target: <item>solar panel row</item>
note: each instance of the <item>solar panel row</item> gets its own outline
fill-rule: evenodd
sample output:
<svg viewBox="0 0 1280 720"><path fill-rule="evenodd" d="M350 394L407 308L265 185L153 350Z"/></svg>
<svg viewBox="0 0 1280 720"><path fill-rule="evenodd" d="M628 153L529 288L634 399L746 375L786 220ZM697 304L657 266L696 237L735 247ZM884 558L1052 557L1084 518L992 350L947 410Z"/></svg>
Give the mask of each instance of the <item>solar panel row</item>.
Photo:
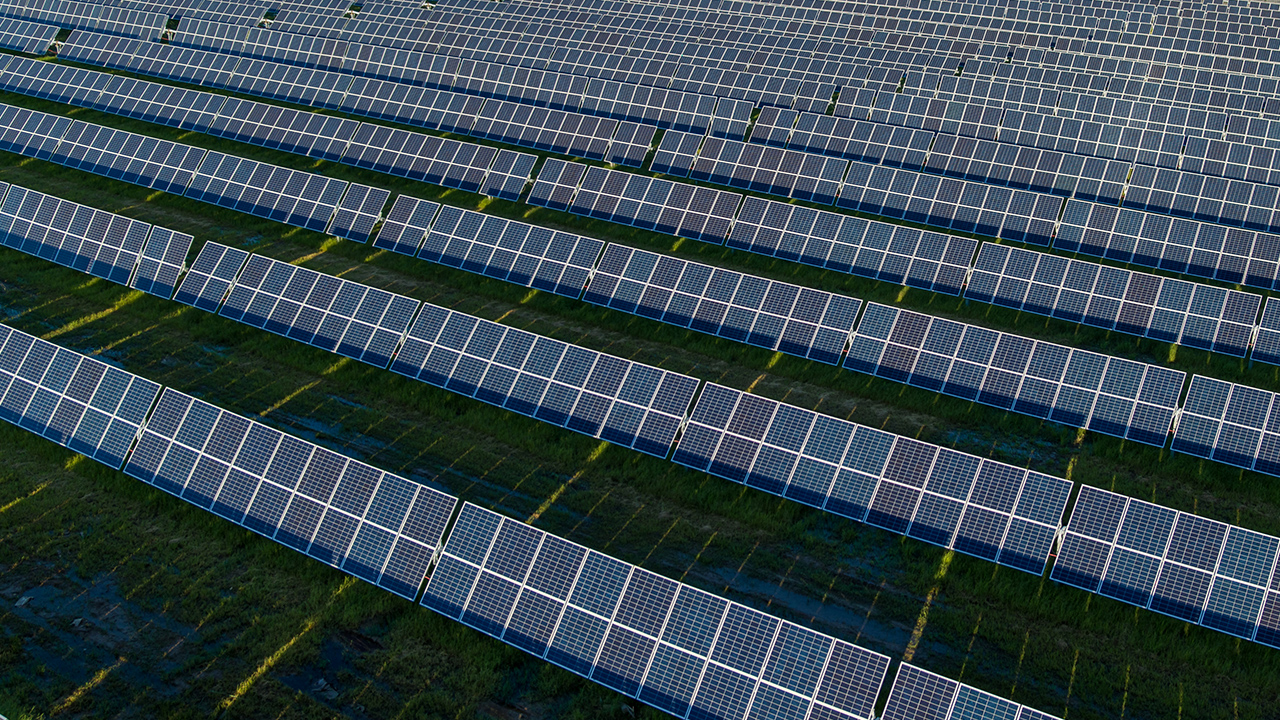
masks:
<svg viewBox="0 0 1280 720"><path fill-rule="evenodd" d="M574 298L579 297L604 245L603 241L450 206L446 206L435 221L417 254L420 258L524 286ZM403 251L411 255L415 249L403 244Z"/></svg>
<svg viewBox="0 0 1280 720"><path fill-rule="evenodd" d="M870 303L861 320L843 367L995 407L1160 447L1165 445L1186 377L1183 372L1032 339L874 303Z"/></svg>
<svg viewBox="0 0 1280 720"><path fill-rule="evenodd" d="M53 43L60 31L58 26L35 23L18 19L6 18L0 21L0 48L35 55L44 55Z"/></svg>
<svg viewBox="0 0 1280 720"><path fill-rule="evenodd" d="M1262 299L1259 295L1148 274L1006 246L983 243L969 280L964 297L1134 335L1243 357L1248 349Z"/></svg>
<svg viewBox="0 0 1280 720"><path fill-rule="evenodd" d="M120 468L160 389L156 383L14 329L0 325L0 418L115 469Z"/></svg>
<svg viewBox="0 0 1280 720"><path fill-rule="evenodd" d="M396 372L551 424L650 454L666 457L699 383L695 378L630 361L425 303L390 369Z"/></svg>
<svg viewBox="0 0 1280 720"><path fill-rule="evenodd" d="M252 421L167 387L124 469L126 474L313 558L411 600L416 596L458 499Z"/></svg>
<svg viewBox="0 0 1280 720"><path fill-rule="evenodd" d="M1280 648L1280 573L1274 572L1280 539L1085 485L1076 501L1052 574L1054 580L1242 638Z"/></svg>
<svg viewBox="0 0 1280 720"><path fill-rule="evenodd" d="M733 340L833 364L839 363L861 304L859 300L662 255L611 243L591 276L591 281L583 300Z"/></svg>
<svg viewBox="0 0 1280 720"><path fill-rule="evenodd" d="M69 167L166 192L182 194L196 176L196 172L206 155L204 149L76 120L72 122L62 135L56 150L49 153L47 160Z"/></svg>
<svg viewBox="0 0 1280 720"><path fill-rule="evenodd" d="M882 720L968 720L982 718L997 720L1052 720L1052 716L925 670L905 662L899 668L882 716Z"/></svg>
<svg viewBox="0 0 1280 720"><path fill-rule="evenodd" d="M349 183L344 181L211 151L204 156L186 193L187 197L284 223L320 232L325 230Z"/></svg>
<svg viewBox="0 0 1280 720"><path fill-rule="evenodd" d="M382 210L390 196L390 192L384 189L352 183L337 206L333 219L328 229L330 235L363 243L368 241L376 224L382 217Z"/></svg>
<svg viewBox="0 0 1280 720"><path fill-rule="evenodd" d="M672 459L677 463L920 540L1036 574L1042 573L1072 486L1071 482L914 440L710 383L703 387Z"/></svg>

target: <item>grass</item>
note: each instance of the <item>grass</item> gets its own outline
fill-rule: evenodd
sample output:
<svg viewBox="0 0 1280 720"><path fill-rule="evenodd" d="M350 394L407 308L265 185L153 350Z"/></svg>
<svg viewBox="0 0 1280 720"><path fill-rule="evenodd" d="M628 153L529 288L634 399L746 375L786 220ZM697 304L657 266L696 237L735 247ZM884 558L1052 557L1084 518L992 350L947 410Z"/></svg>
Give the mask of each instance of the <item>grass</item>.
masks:
<svg viewBox="0 0 1280 720"><path fill-rule="evenodd" d="M0 297L7 324L38 335L62 331L56 341L249 416L274 425L523 520L566 485L536 525L642 566L899 658L910 641L925 599L937 587L914 663L1069 718L1270 717L1280 702L1276 652L966 556L956 556L940 579L944 551L618 448L597 451L597 442L207 314L148 296L121 305L128 290L4 249ZM543 717L620 717L623 698L225 523L193 507L6 425L0 431L7 473L0 477L4 565L0 714L114 715L130 707L161 716L499 716L516 706ZM770 353L464 273L342 241L322 251L324 237L44 163L2 156L0 178L275 257L366 283L681 372L756 392L925 439L1072 478L1267 532L1280 533L1275 484L1251 474L1088 433L1079 444L1072 430L795 358ZM894 301L899 288L709 246L546 211L534 211L532 221L870 299ZM901 305L1070 344L1140 358L1170 354L1162 345L912 290ZM1274 388L1275 371L1180 348L1172 366ZM473 208L479 197L325 163L323 173ZM192 134L182 140L283 165L300 158ZM182 133L87 111L74 116L167 137ZM494 201L485 212L520 218L529 207ZM307 690L320 676L341 691L333 702ZM6 95L5 101L49 110L32 99ZM23 594L36 597L26 609L12 607ZM74 618L85 617L89 631L72 629ZM92 322L75 322L118 305Z"/></svg>

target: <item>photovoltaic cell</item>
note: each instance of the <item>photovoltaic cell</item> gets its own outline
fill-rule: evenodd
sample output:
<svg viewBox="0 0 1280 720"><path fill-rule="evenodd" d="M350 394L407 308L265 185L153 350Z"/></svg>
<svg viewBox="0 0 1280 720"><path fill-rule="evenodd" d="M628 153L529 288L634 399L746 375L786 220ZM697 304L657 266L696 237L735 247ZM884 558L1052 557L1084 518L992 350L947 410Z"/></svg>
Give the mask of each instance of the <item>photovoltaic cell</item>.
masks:
<svg viewBox="0 0 1280 720"><path fill-rule="evenodd" d="M884 281L952 295L959 295L978 244L976 240L900 226L754 197L747 197L728 241L730 247Z"/></svg>
<svg viewBox="0 0 1280 720"><path fill-rule="evenodd" d="M129 475L304 554L411 600L415 597L457 501L453 497L335 453L171 389L166 389L124 471Z"/></svg>
<svg viewBox="0 0 1280 720"><path fill-rule="evenodd" d="M158 226L153 226L138 261L138 268L129 286L147 293L160 296L167 299L172 297L179 278L186 267L185 262L193 240L191 235L174 231Z"/></svg>
<svg viewBox="0 0 1280 720"><path fill-rule="evenodd" d="M679 717L725 717L725 705L738 706L735 716L765 716L790 707L793 717L870 718L889 663L887 657L695 589L609 557L468 503L464 507L429 581L421 603L426 607L635 699Z"/></svg>
<svg viewBox="0 0 1280 720"><path fill-rule="evenodd" d="M672 459L676 463L937 545L1036 574L1042 573L1071 488L1070 482L903 437L710 383L703 388Z"/></svg>
<svg viewBox="0 0 1280 720"><path fill-rule="evenodd" d="M533 155L503 149L498 152L479 192L484 195L517 202L524 189L529 182L531 173L538 158Z"/></svg>
<svg viewBox="0 0 1280 720"><path fill-rule="evenodd" d="M418 306L417 300L254 254L239 276L219 314L229 318L379 367L386 368Z"/></svg>
<svg viewBox="0 0 1280 720"><path fill-rule="evenodd" d="M968 283L964 297L1074 322L1239 357L1246 353L1261 302L1260 295L1142 273L984 242Z"/></svg>
<svg viewBox="0 0 1280 720"><path fill-rule="evenodd" d="M611 141L606 161L623 166L638 168L642 167L647 156L652 147L653 138L656 133L656 127L628 122L620 122L617 130Z"/></svg>
<svg viewBox="0 0 1280 720"><path fill-rule="evenodd" d="M591 166L586 172L568 210L576 214L721 245L725 240L743 196L739 194ZM530 203L538 192L536 185ZM547 207L557 207L548 201Z"/></svg>
<svg viewBox="0 0 1280 720"><path fill-rule="evenodd" d="M547 158L543 165L528 199L529 204L557 210L568 210L571 205L579 183L587 170L587 166L553 158Z"/></svg>
<svg viewBox="0 0 1280 720"><path fill-rule="evenodd" d="M450 206L446 206L435 221L417 257L517 284L573 298L580 296L604 243L595 239Z"/></svg>
<svg viewBox="0 0 1280 720"><path fill-rule="evenodd" d="M110 128L76 120L67 130L56 150L47 159L58 164L138 185L176 194L183 194L207 152L201 148Z"/></svg>
<svg viewBox="0 0 1280 720"><path fill-rule="evenodd" d="M213 242L206 242L173 296L174 300L210 312L216 312L234 284L236 278L250 253Z"/></svg>
<svg viewBox="0 0 1280 720"><path fill-rule="evenodd" d="M0 243L7 246L119 284L128 284L152 226L143 222L86 206L22 187L3 185L0 191L8 190L0 207Z"/></svg>
<svg viewBox="0 0 1280 720"><path fill-rule="evenodd" d="M363 243L367 242L376 224L382 217L381 212L390 196L390 191L354 183L348 187L342 199L338 204L327 234Z"/></svg>
<svg viewBox="0 0 1280 720"><path fill-rule="evenodd" d="M1272 475L1280 475L1280 406L1273 408L1274 393L1240 384L1234 384L1197 375L1193 379L1179 419L1172 446L1173 450Z"/></svg>
<svg viewBox="0 0 1280 720"><path fill-rule="evenodd" d="M399 195L396 200L381 227L373 243L374 247L408 255L416 254L440 207L439 203L419 199L404 195Z"/></svg>
<svg viewBox="0 0 1280 720"><path fill-rule="evenodd" d="M1280 366L1280 302L1272 303L1268 297L1254 340L1251 360Z"/></svg>
<svg viewBox="0 0 1280 720"><path fill-rule="evenodd" d="M665 458L699 382L694 378L629 361L425 303L391 369L395 372L561 427Z"/></svg>
<svg viewBox="0 0 1280 720"><path fill-rule="evenodd" d="M1274 609L1280 606L1280 592L1275 583L1276 562L1280 539L1085 485L1076 501L1051 577L1057 581L1249 640L1280 647Z"/></svg>
<svg viewBox="0 0 1280 720"><path fill-rule="evenodd" d="M584 300L630 313L773 350L836 365L843 352L861 304L859 300L682 260L611 243L593 275Z"/></svg>
<svg viewBox="0 0 1280 720"><path fill-rule="evenodd" d="M14 329L0 325L0 418L113 468L119 469L160 388L158 384Z"/></svg>
<svg viewBox="0 0 1280 720"><path fill-rule="evenodd" d="M0 150L35 158L48 160L73 121L66 117L0 104Z"/></svg>
<svg viewBox="0 0 1280 720"><path fill-rule="evenodd" d="M846 368L1019 413L1162 447L1166 441L1186 376L1183 372L1059 345L873 303L867 306L844 364Z"/></svg>

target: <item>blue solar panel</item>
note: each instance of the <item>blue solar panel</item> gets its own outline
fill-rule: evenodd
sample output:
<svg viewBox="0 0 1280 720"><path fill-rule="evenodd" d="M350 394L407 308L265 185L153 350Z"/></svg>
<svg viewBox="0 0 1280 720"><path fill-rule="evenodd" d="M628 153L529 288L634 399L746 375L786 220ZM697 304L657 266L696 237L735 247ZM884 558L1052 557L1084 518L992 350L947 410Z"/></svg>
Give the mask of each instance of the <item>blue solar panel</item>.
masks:
<svg viewBox="0 0 1280 720"><path fill-rule="evenodd" d="M348 182L210 151L203 159L187 192L186 197L323 233L348 186Z"/></svg>
<svg viewBox="0 0 1280 720"><path fill-rule="evenodd" d="M575 298L580 296L604 243L595 239L450 206L446 206L435 221L418 254L420 258L521 285Z"/></svg>
<svg viewBox="0 0 1280 720"><path fill-rule="evenodd" d="M160 389L157 384L94 359L59 347L34 336L0 325L0 418L115 469L119 469Z"/></svg>
<svg viewBox="0 0 1280 720"><path fill-rule="evenodd" d="M736 219L728 245L735 248L897 284L953 295L959 295L978 243L973 239L947 235L748 196Z"/></svg>
<svg viewBox="0 0 1280 720"><path fill-rule="evenodd" d="M679 464L935 544L1037 574L1042 572L1071 486L1069 482L902 437L710 383L700 395L672 459Z"/></svg>
<svg viewBox="0 0 1280 720"><path fill-rule="evenodd" d="M186 267L185 262L193 240L191 236L154 225L138 260L138 266L130 286L147 293L160 296L167 299L172 297L179 278Z"/></svg>
<svg viewBox="0 0 1280 720"><path fill-rule="evenodd" d="M219 314L229 318L379 367L386 367L411 321L419 303L413 299L255 254L240 274Z"/></svg>
<svg viewBox="0 0 1280 720"><path fill-rule="evenodd" d="M426 303L391 367L392 371L565 428L665 458L698 384L697 379L597 352Z"/></svg>
<svg viewBox="0 0 1280 720"><path fill-rule="evenodd" d="M462 510L421 600L423 605L628 696L678 716L704 717L729 704L764 715L782 706L818 717L870 718L888 666L888 658L794 624L777 619L603 555L468 503Z"/></svg>
<svg viewBox="0 0 1280 720"><path fill-rule="evenodd" d="M416 254L440 207L439 203L419 199L404 195L399 195L383 223L373 244L374 247L408 255Z"/></svg>
<svg viewBox="0 0 1280 720"><path fill-rule="evenodd" d="M1269 616L1263 605L1280 600L1275 583L1275 571L1280 539L1103 490L1085 486L1077 500L1051 575L1054 580L1246 639L1277 646L1274 614Z"/></svg>
<svg viewBox="0 0 1280 720"><path fill-rule="evenodd" d="M905 662L900 667L881 718L887 720L1050 720L1051 716L964 684L921 669Z"/></svg>
<svg viewBox="0 0 1280 720"><path fill-rule="evenodd" d="M210 312L216 312L232 287L250 253L213 242L206 242L173 296L174 300Z"/></svg>
<svg viewBox="0 0 1280 720"><path fill-rule="evenodd" d="M1161 447L1166 442L1186 373L990 330L874 303L867 306L844 364L846 368L1000 408Z"/></svg>
<svg viewBox="0 0 1280 720"><path fill-rule="evenodd" d="M861 302L851 298L681 260L610 243L592 279L584 300L627 312L746 343L836 365L846 345Z"/></svg>
<svg viewBox="0 0 1280 720"><path fill-rule="evenodd" d="M1173 450L1272 475L1280 475L1280 436L1277 432L1276 419L1280 414L1272 392L1197 375L1193 379L1174 435Z"/></svg>
<svg viewBox="0 0 1280 720"><path fill-rule="evenodd" d="M376 224L382 217L381 212L390 196L390 191L354 183L348 187L342 199L337 206L331 223L328 229L330 235L363 243L367 242Z"/></svg>
<svg viewBox="0 0 1280 720"><path fill-rule="evenodd" d="M129 475L271 539L411 600L415 596L458 500L453 497L280 432L171 389L166 389L124 471Z"/></svg>
<svg viewBox="0 0 1280 720"><path fill-rule="evenodd" d="M1272 303L1268 297L1254 341L1250 359L1269 364L1280 365L1280 302Z"/></svg>

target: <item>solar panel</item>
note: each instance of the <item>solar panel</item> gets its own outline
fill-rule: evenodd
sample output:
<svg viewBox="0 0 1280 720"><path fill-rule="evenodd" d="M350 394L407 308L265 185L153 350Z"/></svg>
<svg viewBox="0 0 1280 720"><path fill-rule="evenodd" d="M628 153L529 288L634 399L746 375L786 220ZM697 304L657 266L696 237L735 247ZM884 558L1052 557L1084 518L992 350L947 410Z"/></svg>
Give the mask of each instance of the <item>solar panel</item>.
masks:
<svg viewBox="0 0 1280 720"><path fill-rule="evenodd" d="M110 128L77 120L69 126L56 150L49 154L48 160L69 167L158 190L178 194L185 191L206 153L205 149Z"/></svg>
<svg viewBox="0 0 1280 720"><path fill-rule="evenodd" d="M574 298L580 296L604 243L595 239L446 205L436 220L418 254L420 258L524 286Z"/></svg>
<svg viewBox="0 0 1280 720"><path fill-rule="evenodd" d="M344 98L340 110L367 117L387 120L449 132L470 133L484 101L480 98L450 91L404 84L395 81L356 77Z"/></svg>
<svg viewBox="0 0 1280 720"><path fill-rule="evenodd" d="M58 57L62 59L109 67L121 68L126 67L142 43L136 39L91 32L81 29L74 30L58 50Z"/></svg>
<svg viewBox="0 0 1280 720"><path fill-rule="evenodd" d="M0 418L115 469L119 469L160 389L158 384L14 329L0 325Z"/></svg>
<svg viewBox="0 0 1280 720"><path fill-rule="evenodd" d="M236 98L228 98L206 131L212 135L325 160L340 160L361 123L348 119L335 117Z"/></svg>
<svg viewBox="0 0 1280 720"><path fill-rule="evenodd" d="M73 121L69 118L2 104L0 104L0 150L45 160L49 159Z"/></svg>
<svg viewBox="0 0 1280 720"><path fill-rule="evenodd" d="M331 235L363 243L368 241L376 224L382 217L382 210L390 196L390 192L383 189L352 183L336 208L333 219L327 232Z"/></svg>
<svg viewBox="0 0 1280 720"><path fill-rule="evenodd" d="M340 161L346 164L471 192L478 192L484 184L488 170L498 152L494 148L402 130L367 124L362 124L357 130Z"/></svg>
<svg viewBox="0 0 1280 720"><path fill-rule="evenodd" d="M642 167L647 156L652 147L653 138L656 133L655 127L630 122L620 122L616 132L611 141L605 160L610 163L637 168Z"/></svg>
<svg viewBox="0 0 1280 720"><path fill-rule="evenodd" d="M236 70L242 64L240 57L158 43L143 43L133 46L137 51L128 57L122 68L141 74L168 78L214 88L231 88Z"/></svg>
<svg viewBox="0 0 1280 720"><path fill-rule="evenodd" d="M348 182L211 151L203 159L186 194L190 198L323 233L347 187Z"/></svg>
<svg viewBox="0 0 1280 720"><path fill-rule="evenodd" d="M699 382L694 378L626 360L425 303L391 367L392 371L558 426L660 457L666 456Z"/></svg>
<svg viewBox="0 0 1280 720"><path fill-rule="evenodd" d="M8 190L0 207L0 244L4 245L119 284L128 284L152 226L147 223L86 206L22 187L2 185L0 192Z"/></svg>
<svg viewBox="0 0 1280 720"><path fill-rule="evenodd" d="M973 239L936 233L748 196L727 240L730 247L893 283L954 295L960 293L978 242Z"/></svg>
<svg viewBox="0 0 1280 720"><path fill-rule="evenodd" d="M720 184L751 191L784 196L829 205L834 202L848 166L844 160L791 150L765 147L740 141L709 137L704 144L688 175L691 179Z"/></svg>
<svg viewBox="0 0 1280 720"><path fill-rule="evenodd" d="M179 88L129 77L108 75L109 80L95 100L88 105L93 109L173 127L202 132L208 132L226 98L220 95Z"/></svg>
<svg viewBox="0 0 1280 720"><path fill-rule="evenodd" d="M1280 435L1276 435L1276 421L1271 420L1274 393L1244 385L1234 384L1197 375L1193 379L1174 434L1173 450L1272 475L1280 474Z"/></svg>
<svg viewBox="0 0 1280 720"><path fill-rule="evenodd" d="M232 287L249 253L211 241L204 244L188 272L183 278L173 298L177 301L210 312L216 312Z"/></svg>
<svg viewBox="0 0 1280 720"><path fill-rule="evenodd" d="M172 297L179 278L185 268L185 261L194 237L158 226L153 226L143 249L138 258L138 266L133 278L130 282L130 287L168 299Z"/></svg>
<svg viewBox="0 0 1280 720"><path fill-rule="evenodd" d="M280 432L167 387L124 471L131 476L313 558L404 597L414 599L458 499Z"/></svg>
<svg viewBox="0 0 1280 720"><path fill-rule="evenodd" d="M3 71L0 75L0 89L67 104L87 106L93 102L111 77L94 71L25 58L11 58L3 66Z"/></svg>
<svg viewBox="0 0 1280 720"><path fill-rule="evenodd" d="M1262 298L1254 294L1137 272L984 242L969 280L964 297L1120 332L1241 357L1246 353Z"/></svg>
<svg viewBox="0 0 1280 720"><path fill-rule="evenodd" d="M589 167L584 175L581 188L574 196L569 211L573 213L716 244L724 243L743 195L597 167ZM530 203L539 191L536 185Z"/></svg>
<svg viewBox="0 0 1280 720"><path fill-rule="evenodd" d="M498 152L479 192L486 196L518 202L524 189L528 185L533 168L538 160L537 156L503 149Z"/></svg>
<svg viewBox="0 0 1280 720"><path fill-rule="evenodd" d="M839 363L861 304L859 300L790 284L730 271L610 243L593 276L583 300L706 333L831 364Z"/></svg>
<svg viewBox="0 0 1280 720"><path fill-rule="evenodd" d="M1041 575L1072 486L1070 482L892 434L708 382L702 390L672 458L676 463L924 541L1035 574Z"/></svg>
<svg viewBox="0 0 1280 720"><path fill-rule="evenodd" d="M1280 634L1275 609L1280 607L1280 588L1276 583L1275 563L1280 539L1085 485L1076 502L1051 577L1056 581L1249 640L1280 647Z"/></svg>
<svg viewBox="0 0 1280 720"><path fill-rule="evenodd" d="M666 131L660 143L650 167L652 172L679 177L688 177L704 138L701 134Z"/></svg>
<svg viewBox="0 0 1280 720"><path fill-rule="evenodd" d="M1077 252L1177 273L1270 289L1275 285L1280 254L1280 237L1246 228L1230 228L1217 224L1098 204L1084 203L1071 200L1067 204L1054 247L1066 251Z"/></svg>
<svg viewBox="0 0 1280 720"><path fill-rule="evenodd" d="M423 595L424 606L614 690L679 717L742 717L750 710L755 718L787 707L790 717L870 718L889 663L887 657L678 583L468 503L464 506Z"/></svg>
<svg viewBox="0 0 1280 720"><path fill-rule="evenodd" d="M527 201L529 204L557 210L568 210L571 205L579 184L588 166L548 157L543 164Z"/></svg>
<svg viewBox="0 0 1280 720"><path fill-rule="evenodd" d="M430 229L433 219L440 207L439 203L419 199L404 195L399 195L383 223L373 244L374 247L408 255L415 255L422 243L426 233Z"/></svg>
<svg viewBox="0 0 1280 720"><path fill-rule="evenodd" d="M17 19L5 19L0 22L0 47L6 49L33 55L44 55L53 43L61 29L55 25L45 25Z"/></svg>
<svg viewBox="0 0 1280 720"><path fill-rule="evenodd" d="M1052 720L1053 716L996 696L966 684L949 679L904 662L899 668L881 719L886 720L965 720L981 718L996 720Z"/></svg>
<svg viewBox="0 0 1280 720"><path fill-rule="evenodd" d="M417 300L254 254L239 276L219 314L229 318L379 367L386 367L419 305Z"/></svg>
<svg viewBox="0 0 1280 720"><path fill-rule="evenodd" d="M618 121L570 112L491 99L482 108L469 135L555 153L603 161Z"/></svg>
<svg viewBox="0 0 1280 720"><path fill-rule="evenodd" d="M870 302L860 322L844 367L987 405L1159 447L1164 447L1187 373L956 322Z"/></svg>
<svg viewBox="0 0 1280 720"><path fill-rule="evenodd" d="M1272 304L1269 298L1264 309L1254 341L1250 359L1256 361L1280 366L1280 303Z"/></svg>
<svg viewBox="0 0 1280 720"><path fill-rule="evenodd" d="M293 102L312 107L332 109L340 109L353 78L348 75L317 69L292 66L266 60L246 58L237 65L227 84L228 89L248 94Z"/></svg>

